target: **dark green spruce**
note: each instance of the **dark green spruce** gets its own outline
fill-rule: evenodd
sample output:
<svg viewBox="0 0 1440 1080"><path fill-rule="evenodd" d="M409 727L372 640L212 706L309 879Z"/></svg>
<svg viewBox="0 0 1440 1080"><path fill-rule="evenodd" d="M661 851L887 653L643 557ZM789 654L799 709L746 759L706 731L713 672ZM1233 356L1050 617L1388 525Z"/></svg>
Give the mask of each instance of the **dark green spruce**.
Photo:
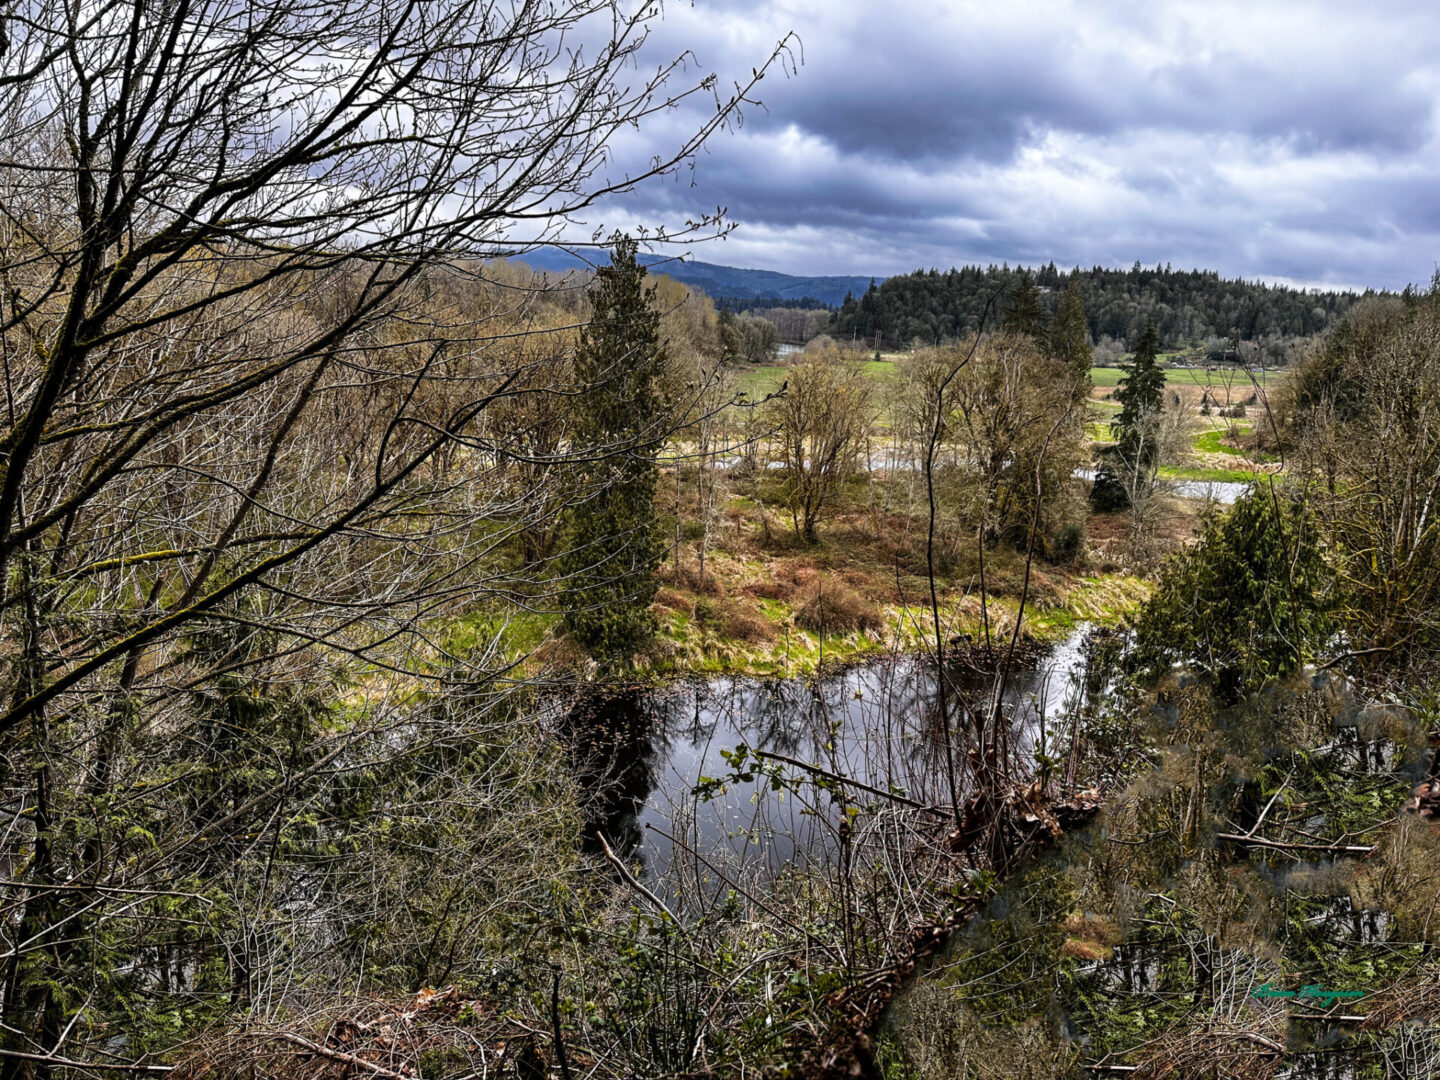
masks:
<svg viewBox="0 0 1440 1080"><path fill-rule="evenodd" d="M657 588L655 570L664 549L655 515L656 456L666 433L667 406L661 380L666 355L659 337L659 316L650 303L645 268L636 262L636 243L628 237L617 237L609 266L598 270L589 291L593 316L581 336L575 363L576 382L582 391L576 402L573 430L574 446L589 449L589 460L581 466L583 498L566 513L567 549L560 563L566 598L565 629L598 659L630 655L654 633L654 620L649 608Z"/></svg>
<svg viewBox="0 0 1440 1080"><path fill-rule="evenodd" d="M1101 452L1091 500L1100 511L1124 509L1132 503L1132 492L1152 482L1158 463L1158 419L1163 409L1163 394L1166 376L1158 361L1159 338L1155 322L1148 322L1142 332L1131 361L1121 365L1125 373L1112 397L1123 406L1110 427L1115 443Z"/></svg>

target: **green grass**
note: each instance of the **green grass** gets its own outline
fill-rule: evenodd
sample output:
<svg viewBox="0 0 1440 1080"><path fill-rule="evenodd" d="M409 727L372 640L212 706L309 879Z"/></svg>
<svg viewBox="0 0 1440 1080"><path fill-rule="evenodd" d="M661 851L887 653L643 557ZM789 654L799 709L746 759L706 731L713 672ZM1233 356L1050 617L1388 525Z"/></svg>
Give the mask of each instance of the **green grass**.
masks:
<svg viewBox="0 0 1440 1080"><path fill-rule="evenodd" d="M787 367L777 364L754 367L740 371L737 376L738 389L746 393L751 400L757 400L778 389L784 379Z"/></svg>
<svg viewBox="0 0 1440 1080"><path fill-rule="evenodd" d="M788 364L773 364L744 369L737 374L738 389L744 391L753 402L778 389L787 376ZM867 360L860 363L863 373L878 380L888 379L894 375L897 367L893 361L883 360L879 361Z"/></svg>
<svg viewBox="0 0 1440 1080"><path fill-rule="evenodd" d="M1232 392L1242 391L1251 384L1249 375L1237 369L1209 372L1202 369L1178 369L1170 368L1166 370L1167 384L1223 389L1228 383ZM1092 367L1091 375L1094 386L1105 388L1116 387L1125 374L1120 367ZM1268 370L1256 373L1256 378L1261 386L1269 386L1285 376L1285 372Z"/></svg>
<svg viewBox="0 0 1440 1080"><path fill-rule="evenodd" d="M490 647L498 639L500 653L509 658L518 658L536 649L560 618L553 613L521 612L503 618L487 610L478 610L449 621L440 627L439 642L447 652L462 656Z"/></svg>
<svg viewBox="0 0 1440 1080"><path fill-rule="evenodd" d="M1233 456L1247 456L1245 451L1226 444L1222 441L1227 433L1219 429L1203 432L1195 437L1192 444L1196 451L1208 453L1221 453Z"/></svg>
<svg viewBox="0 0 1440 1080"><path fill-rule="evenodd" d="M1258 475L1247 470L1211 468L1198 466L1163 466L1158 470L1160 475L1168 479L1207 482L1222 482L1249 483Z"/></svg>
<svg viewBox="0 0 1440 1080"><path fill-rule="evenodd" d="M1269 452L1256 452L1245 451L1223 444L1222 440L1225 434L1223 430L1217 429L1205 432L1195 437L1192 444L1195 450L1202 452L1219 453L1270 463L1281 460L1276 454ZM1245 423L1240 430L1247 432L1252 428Z"/></svg>

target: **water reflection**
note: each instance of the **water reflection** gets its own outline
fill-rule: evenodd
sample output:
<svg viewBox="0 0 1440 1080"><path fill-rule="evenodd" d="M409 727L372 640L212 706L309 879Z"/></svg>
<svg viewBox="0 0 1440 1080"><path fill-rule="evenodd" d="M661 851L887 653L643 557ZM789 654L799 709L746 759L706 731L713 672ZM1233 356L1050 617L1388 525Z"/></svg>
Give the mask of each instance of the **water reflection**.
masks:
<svg viewBox="0 0 1440 1080"><path fill-rule="evenodd" d="M724 677L657 688L588 691L563 722L580 777L592 796L589 825L655 882L680 869L698 879L720 873L733 881L771 880L789 866L828 861L836 810L831 795L808 784L793 791L765 770L745 779L724 756L743 746L794 759L933 806L949 804L933 663L910 657L893 657L818 679L762 680ZM1080 704L1090 627L1081 626L1066 640L1011 673L1003 698L1017 760L1029 764L1048 726ZM967 709L985 709L994 680L974 668L956 665L950 677ZM846 788L848 796L860 804L884 802L878 796ZM952 729L962 719L953 699L947 705ZM707 778L727 783L709 785L708 797L695 791ZM792 777L802 770L772 765Z"/></svg>

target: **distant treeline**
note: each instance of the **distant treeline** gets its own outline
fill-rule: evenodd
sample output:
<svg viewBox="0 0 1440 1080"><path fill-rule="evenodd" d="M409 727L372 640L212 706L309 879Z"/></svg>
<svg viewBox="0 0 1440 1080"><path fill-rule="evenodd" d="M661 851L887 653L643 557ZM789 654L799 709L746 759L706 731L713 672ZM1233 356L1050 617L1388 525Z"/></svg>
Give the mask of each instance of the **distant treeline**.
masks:
<svg viewBox="0 0 1440 1080"><path fill-rule="evenodd" d="M735 313L784 308L786 309L825 310L833 312L837 307L833 304L827 304L822 300L809 296L796 299L784 298L774 295L754 297L728 296L711 297L717 310L728 310Z"/></svg>
<svg viewBox="0 0 1440 1080"><path fill-rule="evenodd" d="M1137 262L1129 271L1100 268L1062 272L1053 263L1032 273L1044 308L1052 315L1073 274L1077 276L1092 340L1135 341L1148 319L1154 318L1165 350L1221 339L1257 340L1308 337L1329 330L1361 295L1353 292L1319 292L1222 278L1216 271L1175 271L1168 266L1145 269ZM974 333L993 296L990 325L998 325L1007 293L1019 278L1021 268L968 266L943 272L929 270L889 278L858 296L847 295L837 314L832 332L840 339L857 338L888 347L943 342Z"/></svg>
<svg viewBox="0 0 1440 1080"><path fill-rule="evenodd" d="M772 297L758 300L730 297L714 300L717 310L724 315L762 319L774 326L780 343L803 344L832 328L836 309L811 298L797 301L781 300Z"/></svg>

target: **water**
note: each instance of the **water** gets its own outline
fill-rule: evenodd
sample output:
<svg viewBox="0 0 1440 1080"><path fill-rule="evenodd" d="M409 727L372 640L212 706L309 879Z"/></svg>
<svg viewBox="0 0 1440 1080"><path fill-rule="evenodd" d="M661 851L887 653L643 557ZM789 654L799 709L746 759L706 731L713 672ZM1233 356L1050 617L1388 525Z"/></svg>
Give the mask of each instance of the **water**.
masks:
<svg viewBox="0 0 1440 1080"><path fill-rule="evenodd" d="M1202 499L1224 505L1233 505L1251 486L1247 482L1190 480L1163 481L1177 495L1187 498ZM1076 469L1073 474L1077 478L1092 482L1097 474L1094 469Z"/></svg>
<svg viewBox="0 0 1440 1080"><path fill-rule="evenodd" d="M751 777L737 775L755 766L755 757L734 758L739 747L781 755L948 813L949 794L933 664L911 657L892 657L813 680L720 677L653 690L629 690L592 703L572 724L572 742L585 758L584 777L596 796L591 823L652 882L676 873L754 883L775 880L786 868L829 859L835 801L823 788L787 781L813 775L797 765L768 761ZM1082 626L1039 658L1015 667L1006 686L1004 707L1017 760L1029 765L1048 722L1057 720L1075 697L1089 626ZM978 671L957 666L951 677L968 709L985 709L992 679ZM883 795L846 786L851 803L881 807L890 803ZM957 722L957 702L946 695L952 728Z"/></svg>
<svg viewBox="0 0 1440 1080"><path fill-rule="evenodd" d="M1163 481L1178 496L1215 502L1222 505L1232 505L1250 488L1250 483L1229 481L1184 480ZM906 472L921 469L921 464L913 457L892 447L868 452L865 461L865 469L869 472ZM715 457L714 468L727 470L741 464L745 459L738 455ZM1078 469L1072 474L1077 478L1092 482L1096 472L1090 469ZM784 461L770 460L763 466L768 470L782 470L787 467Z"/></svg>
<svg viewBox="0 0 1440 1080"><path fill-rule="evenodd" d="M1174 492L1181 497L1209 500L1223 505L1233 505L1251 486L1247 483L1212 481L1183 480L1174 482Z"/></svg>

